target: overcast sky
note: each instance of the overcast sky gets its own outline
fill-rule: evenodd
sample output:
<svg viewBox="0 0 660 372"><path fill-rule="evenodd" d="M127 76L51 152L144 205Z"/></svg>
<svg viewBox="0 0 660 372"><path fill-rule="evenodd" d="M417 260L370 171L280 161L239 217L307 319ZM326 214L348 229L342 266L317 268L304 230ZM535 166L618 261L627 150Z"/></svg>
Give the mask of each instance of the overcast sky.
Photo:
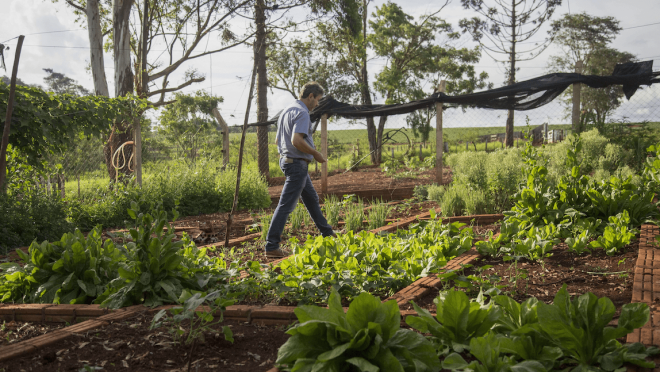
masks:
<svg viewBox="0 0 660 372"><path fill-rule="evenodd" d="M51 68L75 79L88 89L93 90L91 75L86 69L89 59L89 44L86 30L74 22L75 18L71 10L63 1L55 4L48 0L0 0L3 5L3 19L0 23L0 42L22 34L26 36L21 57L18 76L28 83L43 84L44 68ZM586 12L596 16L613 16L619 19L624 29L613 44L614 48L632 53L642 60L654 59L657 71L660 64L659 18L660 0L564 0L562 5L555 13L554 19L566 13ZM206 76L206 81L186 88L185 92L205 89L225 98L219 109L230 125L242 124L248 93L247 81L252 69L252 53L246 45L209 57L203 57L187 63L171 79L171 86L180 84L183 80L183 72L192 66ZM556 48L551 47L534 60L520 63L521 69L518 73L518 81L547 73L547 58L557 52ZM417 16L433 11L439 1L417 0L396 1L409 14ZM475 14L461 8L459 0L453 0L439 15L457 28L458 20ZM504 69L485 55L477 66L478 71L486 71L496 86L502 86ZM276 91L269 96L269 114L272 115L288 104L292 98L289 94ZM648 109L647 101L660 98L660 92L657 87L641 95L635 103L642 109ZM114 70L111 54L105 54L106 73L111 92L114 92L113 81ZM558 107L548 107L539 110L539 120L557 120ZM4 54L8 72L0 71L0 75L10 75L16 40L5 43L13 48ZM369 65L370 75L375 75L383 66L384 60L374 60ZM503 125L505 116L493 113L498 119L486 121L479 125ZM463 37L458 44L469 46L473 45L468 35ZM375 0L370 7L370 11L383 4L384 0ZM533 40L541 40L547 34L544 29ZM237 22L233 31L239 34L243 25ZM447 126L460 126L459 120L450 121ZM392 126L401 126L402 118L393 122ZM473 118L490 116L473 112ZM655 115L652 108L643 115ZM209 50L216 41L212 38L209 43ZM254 103L251 118L256 117ZM525 124L516 119L516 125ZM381 98L374 103L383 103ZM67 32L52 31L75 30Z"/></svg>

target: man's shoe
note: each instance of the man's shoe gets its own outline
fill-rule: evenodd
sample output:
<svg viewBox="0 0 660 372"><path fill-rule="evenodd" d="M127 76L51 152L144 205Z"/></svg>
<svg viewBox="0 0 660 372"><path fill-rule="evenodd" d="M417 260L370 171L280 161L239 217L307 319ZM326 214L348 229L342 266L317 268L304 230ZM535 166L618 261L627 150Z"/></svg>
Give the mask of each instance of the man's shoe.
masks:
<svg viewBox="0 0 660 372"><path fill-rule="evenodd" d="M282 258L291 255L291 252L280 248L277 248L279 249L268 251L266 251L266 257L271 258Z"/></svg>

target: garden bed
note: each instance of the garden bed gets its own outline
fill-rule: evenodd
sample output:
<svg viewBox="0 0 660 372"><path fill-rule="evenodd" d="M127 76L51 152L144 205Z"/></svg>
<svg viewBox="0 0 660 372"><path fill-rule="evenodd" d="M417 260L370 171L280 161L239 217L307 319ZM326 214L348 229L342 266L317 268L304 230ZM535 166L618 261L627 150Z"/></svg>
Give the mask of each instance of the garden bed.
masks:
<svg viewBox="0 0 660 372"><path fill-rule="evenodd" d="M557 244L552 251L552 256L545 259L543 263L539 261L534 262L523 259L516 264L512 261L505 262L500 258L476 258L468 268L454 271L461 277L456 279L470 285L471 293L477 294L482 280L484 290L496 286L519 302L533 296L541 301L551 303L556 293L565 282L570 295L580 295L591 291L599 297L609 297L616 307L618 316L621 306L631 302L633 290L633 276L640 242L636 241L622 249L622 253L614 256L607 256L603 250L595 250L591 253L579 256L568 250L565 244ZM442 289L433 287L430 292L416 301L417 305L432 312L436 311L434 300ZM442 286L452 286L456 284L453 280L443 282ZM404 305L401 309L412 309L412 305Z"/></svg>
<svg viewBox="0 0 660 372"><path fill-rule="evenodd" d="M41 323L17 321L11 320L13 321L3 322L0 326L0 347L13 344L19 342L42 335L47 333L64 327L64 323Z"/></svg>
<svg viewBox="0 0 660 372"><path fill-rule="evenodd" d="M150 370L167 370L186 371L191 361L193 371L264 371L272 367L277 357L277 350L290 337L285 333L285 327L281 325L273 325L267 326L229 320L221 324L231 327L234 337L234 343L225 340L220 325L214 327L215 332L205 333L205 343L197 343L190 361L190 346L172 344L172 337L165 328L149 329L154 314L144 313L133 318L107 326L44 348L32 354L0 364L0 368L6 371L69 370L79 370L85 367L100 367L105 371Z"/></svg>

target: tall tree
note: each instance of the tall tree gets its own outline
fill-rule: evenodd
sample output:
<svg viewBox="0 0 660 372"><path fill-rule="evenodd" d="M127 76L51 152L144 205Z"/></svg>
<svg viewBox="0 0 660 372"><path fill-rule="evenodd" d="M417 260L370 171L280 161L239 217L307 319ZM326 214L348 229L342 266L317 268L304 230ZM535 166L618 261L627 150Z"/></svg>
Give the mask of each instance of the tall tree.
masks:
<svg viewBox="0 0 660 372"><path fill-rule="evenodd" d="M376 55L387 58L386 66L377 75L373 86L385 99L386 104L401 103L426 97L430 94L422 88L426 85L436 87L441 79L448 80L447 92L457 94L473 92L477 88L485 88L487 73L476 74L474 64L478 62L481 56L479 49L457 48L450 44L459 38L460 34L454 32L450 24L436 16L444 7L432 14L421 16L417 22L413 17L405 13L399 5L389 2L377 8L370 26L373 31L369 36L369 41ZM430 123L435 114L435 107L425 110L420 110L408 116L407 121L416 133L421 133L423 141L427 140L431 128ZM377 161L380 162L382 151L382 138L387 117L380 117L377 134L378 142ZM443 43L436 42L442 35Z"/></svg>
<svg viewBox="0 0 660 372"><path fill-rule="evenodd" d="M510 85L516 82L516 62L530 60L536 57L548 47L551 41L550 37L538 42L530 41L540 30L543 24L550 19L556 8L562 4L562 0L461 0L463 7L477 12L479 16L463 19L458 23L464 32L469 33L482 47L485 53L498 62L505 64L507 80L506 84ZM513 147L514 110L509 110L507 118L505 142L507 147Z"/></svg>
<svg viewBox="0 0 660 372"><path fill-rule="evenodd" d="M585 65L589 65L591 57L595 50L605 47L614 40L621 30L620 23L615 17L602 17L592 16L584 12L575 14L565 14L559 19L552 22L549 33L555 44L561 48L562 53L555 56L550 57L550 65L553 71L566 72L573 71L575 65L578 61L582 61Z"/></svg>
<svg viewBox="0 0 660 372"><path fill-rule="evenodd" d="M192 94L174 93L175 102L169 105L165 106L160 115L159 120L164 134L166 138L178 146L186 156L192 166L194 163L201 140L207 138L205 135L215 132L216 123L212 113L213 108L216 108L223 101L223 97L213 96L201 90Z"/></svg>
<svg viewBox="0 0 660 372"><path fill-rule="evenodd" d="M77 84L76 80L68 77L65 74L56 72L46 67L44 70L48 75L44 79L46 86L46 90L58 94L69 94L77 96L84 96L91 95L91 92L81 85Z"/></svg>

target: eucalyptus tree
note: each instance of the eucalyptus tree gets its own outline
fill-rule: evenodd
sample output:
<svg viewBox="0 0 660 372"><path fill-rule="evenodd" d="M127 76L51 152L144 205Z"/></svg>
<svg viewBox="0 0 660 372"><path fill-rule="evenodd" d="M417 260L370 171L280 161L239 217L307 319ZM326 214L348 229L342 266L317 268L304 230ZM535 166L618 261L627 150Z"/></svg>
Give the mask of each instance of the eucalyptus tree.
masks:
<svg viewBox="0 0 660 372"><path fill-rule="evenodd" d="M534 59L550 45L551 37L536 41L531 39L541 30L544 23L550 19L556 8L562 4L562 0L461 0L463 7L475 11L479 15L474 17L460 20L459 24L463 31L469 33L474 40L478 42L484 52L496 61L502 63L506 66L506 84L510 85L516 83L517 62ZM507 147L513 146L514 111L509 109L507 118L505 142Z"/></svg>

